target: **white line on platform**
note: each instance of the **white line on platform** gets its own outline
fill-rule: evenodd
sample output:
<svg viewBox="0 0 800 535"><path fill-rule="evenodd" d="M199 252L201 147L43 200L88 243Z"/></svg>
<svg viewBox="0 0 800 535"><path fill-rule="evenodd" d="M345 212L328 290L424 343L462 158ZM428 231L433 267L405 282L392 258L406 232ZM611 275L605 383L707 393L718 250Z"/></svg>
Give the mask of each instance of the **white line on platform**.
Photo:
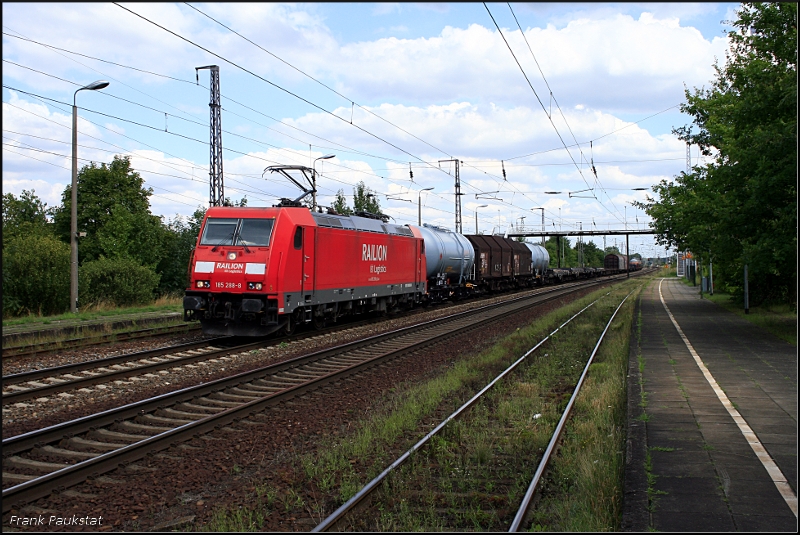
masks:
<svg viewBox="0 0 800 535"><path fill-rule="evenodd" d="M661 302L672 322L703 374L721 402L736 423L745 438L766 470L782 496L796 517L798 516L798 501L786 478L768 453L758 438L721 388L687 338L665 302L661 289L664 280L662 277L658 289Z"/></svg>

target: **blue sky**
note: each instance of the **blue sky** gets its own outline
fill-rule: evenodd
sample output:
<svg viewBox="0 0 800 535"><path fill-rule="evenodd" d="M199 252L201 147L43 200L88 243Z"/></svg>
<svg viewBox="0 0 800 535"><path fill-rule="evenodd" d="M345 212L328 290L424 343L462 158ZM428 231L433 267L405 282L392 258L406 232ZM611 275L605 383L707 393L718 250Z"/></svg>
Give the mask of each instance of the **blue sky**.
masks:
<svg viewBox="0 0 800 535"><path fill-rule="evenodd" d="M709 86L715 58L724 63L727 42L722 21L732 19L737 4L536 3L487 5L503 36L482 3L430 4L325 3L321 4L190 4L67 4L3 4L3 191L16 194L32 188L49 205L56 205L70 180L71 102L75 89L100 78L111 82L107 90L78 92L80 163L110 161L114 154L128 154L152 191L151 211L168 219L187 215L208 203L209 73L201 70L196 85L195 66L220 65L225 183L225 195L236 200L246 195L250 205L272 205L280 198L300 195L292 184L262 171L274 164L310 165L316 157L333 153L337 157L319 162L319 204L328 205L339 188L348 196L361 179L376 192L384 210L399 224L416 223L418 199L422 199L423 221L454 228L454 179L440 160L459 158L461 165L463 227L474 232L476 209L481 233L542 221L538 207L545 207L546 226L554 228L645 226L648 218L629 203L644 198L646 188L685 169L686 147L670 131L689 122L678 110L685 87ZM651 238L633 238L631 251L658 252ZM591 198L568 195L590 188ZM694 148L693 163L702 163ZM588 168L593 159L597 177Z"/></svg>

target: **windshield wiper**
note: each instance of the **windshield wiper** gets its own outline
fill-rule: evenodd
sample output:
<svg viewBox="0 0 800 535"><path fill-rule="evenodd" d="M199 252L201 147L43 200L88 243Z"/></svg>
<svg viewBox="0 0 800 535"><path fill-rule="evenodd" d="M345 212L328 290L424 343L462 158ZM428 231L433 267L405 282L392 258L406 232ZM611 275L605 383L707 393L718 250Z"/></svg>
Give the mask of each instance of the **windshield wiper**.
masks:
<svg viewBox="0 0 800 535"><path fill-rule="evenodd" d="M216 245L210 251L215 252L219 246L223 245L226 241L233 238L235 233L235 232L236 231L232 232L224 238ZM231 240L231 243L233 243L233 240Z"/></svg>
<svg viewBox="0 0 800 535"><path fill-rule="evenodd" d="M236 235L235 235L232 243L235 245L242 245L246 252L249 253L251 252L244 241L245 240L241 240L241 236L240 232L236 232ZM238 244L237 241L241 241Z"/></svg>

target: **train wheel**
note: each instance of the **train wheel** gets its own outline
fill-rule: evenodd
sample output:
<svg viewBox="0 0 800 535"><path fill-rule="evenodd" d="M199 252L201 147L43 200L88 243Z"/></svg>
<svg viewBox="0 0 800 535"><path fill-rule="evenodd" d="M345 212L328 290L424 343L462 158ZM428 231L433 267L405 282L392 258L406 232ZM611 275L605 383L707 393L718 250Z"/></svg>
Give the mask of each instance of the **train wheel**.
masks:
<svg viewBox="0 0 800 535"><path fill-rule="evenodd" d="M320 312L320 310L315 310L312 316L312 325L315 330L321 330L325 328L326 322L324 315L317 315L317 312Z"/></svg>
<svg viewBox="0 0 800 535"><path fill-rule="evenodd" d="M286 317L286 322L282 330L282 332L285 336L289 336L293 335L296 329L297 323L295 319L293 314L291 314Z"/></svg>

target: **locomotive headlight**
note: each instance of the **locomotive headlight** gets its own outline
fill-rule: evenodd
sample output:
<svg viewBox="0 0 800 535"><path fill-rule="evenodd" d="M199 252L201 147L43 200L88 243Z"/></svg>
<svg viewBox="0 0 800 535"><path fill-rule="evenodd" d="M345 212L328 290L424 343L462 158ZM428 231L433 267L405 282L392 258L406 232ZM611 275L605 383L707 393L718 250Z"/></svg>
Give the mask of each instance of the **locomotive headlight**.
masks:
<svg viewBox="0 0 800 535"><path fill-rule="evenodd" d="M197 281L196 282L196 287L199 288L210 288L210 282L206 280L199 280Z"/></svg>
<svg viewBox="0 0 800 535"><path fill-rule="evenodd" d="M248 290L260 290L263 288L263 284L260 282L248 282Z"/></svg>

